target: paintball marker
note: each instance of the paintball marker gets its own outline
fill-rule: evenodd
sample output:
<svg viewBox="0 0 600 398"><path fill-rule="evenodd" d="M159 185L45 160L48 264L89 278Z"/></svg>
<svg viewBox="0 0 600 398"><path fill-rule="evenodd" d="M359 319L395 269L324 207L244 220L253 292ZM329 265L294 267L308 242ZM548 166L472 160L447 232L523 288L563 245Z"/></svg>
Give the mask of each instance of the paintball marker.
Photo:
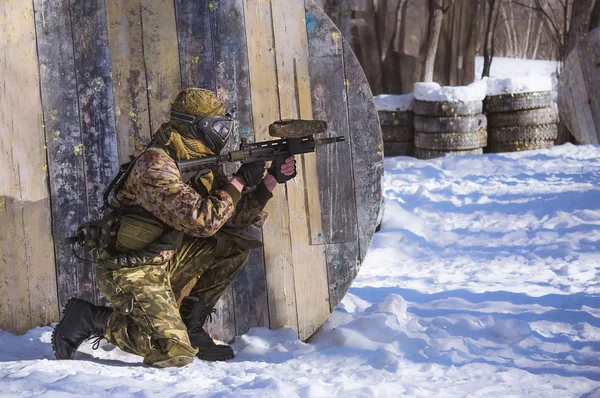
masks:
<svg viewBox="0 0 600 398"><path fill-rule="evenodd" d="M327 122L319 120L282 120L269 125L269 134L273 137L278 137L282 139L252 143L248 143L243 139L239 150L233 151L223 155L210 156L194 160L186 160L177 162L183 180L187 182L204 170L208 171L214 165L227 162L235 162L248 163L256 161L276 161L283 162L288 156L314 152L316 146L345 141L345 136L320 139L315 139L313 135L327 132ZM280 169L274 172L280 173Z"/></svg>

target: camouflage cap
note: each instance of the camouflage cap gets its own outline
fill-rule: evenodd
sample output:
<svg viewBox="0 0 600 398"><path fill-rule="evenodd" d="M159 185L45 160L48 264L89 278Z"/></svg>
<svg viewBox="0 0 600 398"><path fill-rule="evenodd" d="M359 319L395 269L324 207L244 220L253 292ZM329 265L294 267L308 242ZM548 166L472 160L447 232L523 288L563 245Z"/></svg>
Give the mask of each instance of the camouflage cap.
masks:
<svg viewBox="0 0 600 398"><path fill-rule="evenodd" d="M197 116L203 115L206 116L224 116L226 112L222 103L212 91L200 88L187 88L179 93L172 105L171 110Z"/></svg>

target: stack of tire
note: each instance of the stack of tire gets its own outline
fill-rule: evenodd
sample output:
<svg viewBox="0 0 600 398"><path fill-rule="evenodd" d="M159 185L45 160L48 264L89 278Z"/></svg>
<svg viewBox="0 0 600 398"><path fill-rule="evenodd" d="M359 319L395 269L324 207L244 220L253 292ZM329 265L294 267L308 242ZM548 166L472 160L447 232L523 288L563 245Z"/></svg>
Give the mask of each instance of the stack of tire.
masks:
<svg viewBox="0 0 600 398"><path fill-rule="evenodd" d="M558 133L557 124L559 120L558 110L552 99L552 91L529 92L489 96L484 99L484 110L488 117L489 137L486 152L492 153L505 152L513 152L517 151L552 148Z"/></svg>
<svg viewBox="0 0 600 398"><path fill-rule="evenodd" d="M430 159L444 156L448 154L463 155L482 154L484 148L487 144L486 116L482 114L483 101L469 101L465 102L457 101L439 102L418 100L416 98L413 105L415 134L414 139L415 148L414 153L416 158L423 159Z"/></svg>
<svg viewBox="0 0 600 398"><path fill-rule="evenodd" d="M413 111L378 111L381 125L384 144L384 156L413 156L413 142L414 138L413 115Z"/></svg>

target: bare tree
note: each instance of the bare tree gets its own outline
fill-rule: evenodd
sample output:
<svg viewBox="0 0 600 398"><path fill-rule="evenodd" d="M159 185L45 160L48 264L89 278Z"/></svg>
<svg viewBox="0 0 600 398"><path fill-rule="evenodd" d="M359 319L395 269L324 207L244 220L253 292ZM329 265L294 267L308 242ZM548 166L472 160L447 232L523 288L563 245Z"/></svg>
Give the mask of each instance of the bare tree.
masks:
<svg viewBox="0 0 600 398"><path fill-rule="evenodd" d="M487 10L486 19L487 21L485 29L484 50L483 48L484 58L484 63L482 77L489 76L490 75L491 65L494 53L494 35L496 28L501 4L501 0L487 0Z"/></svg>
<svg viewBox="0 0 600 398"><path fill-rule="evenodd" d="M444 14L451 8L454 3L454 0L449 0L448 5L444 8L444 0L430 0L430 13L428 34L427 43L427 47L422 81L427 82L433 81L433 76L435 63L435 59L437 51L443 18Z"/></svg>

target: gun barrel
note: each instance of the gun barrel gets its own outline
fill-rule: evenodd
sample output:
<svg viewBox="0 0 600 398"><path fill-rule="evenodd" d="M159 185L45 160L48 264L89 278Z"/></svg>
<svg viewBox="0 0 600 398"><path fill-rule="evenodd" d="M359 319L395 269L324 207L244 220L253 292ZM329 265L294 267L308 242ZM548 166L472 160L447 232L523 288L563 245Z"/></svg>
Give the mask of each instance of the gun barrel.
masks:
<svg viewBox="0 0 600 398"><path fill-rule="evenodd" d="M337 142L341 142L345 141L345 137L343 136L335 136L337 137L326 138L314 139L315 143L317 146L324 145L332 144Z"/></svg>

